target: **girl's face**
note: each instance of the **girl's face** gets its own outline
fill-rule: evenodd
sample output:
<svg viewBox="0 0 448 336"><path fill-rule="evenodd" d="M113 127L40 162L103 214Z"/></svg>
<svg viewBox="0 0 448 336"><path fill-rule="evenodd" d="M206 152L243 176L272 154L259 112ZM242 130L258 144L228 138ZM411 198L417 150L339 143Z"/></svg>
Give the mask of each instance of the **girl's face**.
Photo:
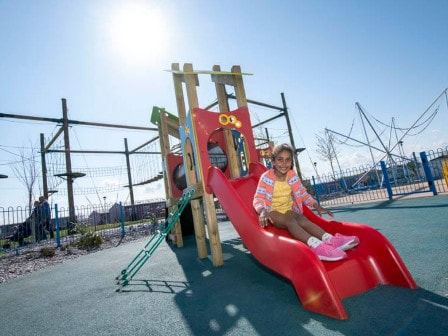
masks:
<svg viewBox="0 0 448 336"><path fill-rule="evenodd" d="M274 159L273 165L275 171L279 176L283 176L287 174L287 172L291 169L292 163L292 159L291 154L289 151L285 150L279 153Z"/></svg>

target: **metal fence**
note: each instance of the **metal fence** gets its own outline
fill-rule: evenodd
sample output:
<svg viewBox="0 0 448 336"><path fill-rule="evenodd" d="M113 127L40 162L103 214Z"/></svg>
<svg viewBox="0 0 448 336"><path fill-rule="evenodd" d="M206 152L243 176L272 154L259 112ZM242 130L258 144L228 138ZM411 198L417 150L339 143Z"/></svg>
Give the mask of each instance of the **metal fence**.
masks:
<svg viewBox="0 0 448 336"><path fill-rule="evenodd" d="M382 161L375 167L368 165L337 172L333 174L323 175L304 181L305 186L322 205L334 205L349 204L379 200L389 200L415 194L422 194L435 195L448 192L448 147L434 151L422 152L418 155L414 154L410 157L395 158L387 162Z"/></svg>
<svg viewBox="0 0 448 336"><path fill-rule="evenodd" d="M29 207L6 208L0 207L0 253L12 252L24 246L56 244L57 246L77 240L83 234L90 232L104 237L115 236L145 232L152 235L166 217L165 201L160 200L133 205L117 203L75 207L75 217L74 221L69 221L69 210L55 205L51 206L51 219L46 226Z"/></svg>
<svg viewBox="0 0 448 336"><path fill-rule="evenodd" d="M0 207L0 253L6 253L31 244L61 244L79 239L80 235L89 232L95 233L103 236L115 236L144 231L152 234L166 217L165 200L150 201L133 205L117 203L75 207L75 217L74 221L69 221L69 212L67 208L59 208L55 205L51 207L51 220L48 226L40 225L32 216L34 210L27 207ZM423 152L418 155L413 154L410 158L395 159L388 162L384 162L374 167L368 165L311 178L303 181L309 192L323 205L337 205L357 203L378 200L386 200L424 192L429 195L448 192L448 148L433 151ZM227 220L226 215L217 201L216 208L218 220Z"/></svg>

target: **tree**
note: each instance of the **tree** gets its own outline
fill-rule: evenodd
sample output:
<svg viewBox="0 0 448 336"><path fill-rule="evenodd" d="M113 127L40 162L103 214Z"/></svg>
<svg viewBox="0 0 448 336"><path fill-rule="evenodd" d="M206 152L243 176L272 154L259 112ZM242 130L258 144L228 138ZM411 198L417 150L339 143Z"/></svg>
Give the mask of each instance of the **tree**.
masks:
<svg viewBox="0 0 448 336"><path fill-rule="evenodd" d="M15 175L26 188L27 192L27 197L28 205L31 212L32 209L34 194L34 190L38 181L38 173L37 162L36 158L38 155L36 148L35 149L31 144L28 152L23 148L20 149L19 156L20 158L12 167Z"/></svg>
<svg viewBox="0 0 448 336"><path fill-rule="evenodd" d="M406 167L415 175L413 176L417 176L418 174L417 170L417 166L415 162L411 161L409 161L408 163L407 161Z"/></svg>
<svg viewBox="0 0 448 336"><path fill-rule="evenodd" d="M335 137L333 133L326 132L322 135L316 135L317 143L317 147L316 151L323 160L329 162L332 170L333 178L335 175L334 166L333 164L334 160L337 160L337 155L339 154L335 145Z"/></svg>

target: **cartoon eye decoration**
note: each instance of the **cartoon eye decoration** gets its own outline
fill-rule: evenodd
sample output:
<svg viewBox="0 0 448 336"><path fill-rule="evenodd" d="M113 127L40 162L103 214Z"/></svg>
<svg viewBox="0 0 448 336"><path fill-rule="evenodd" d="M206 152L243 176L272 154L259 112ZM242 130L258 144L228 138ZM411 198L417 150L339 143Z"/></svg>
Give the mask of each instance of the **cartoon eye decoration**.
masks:
<svg viewBox="0 0 448 336"><path fill-rule="evenodd" d="M222 124L224 126L228 124L229 122L229 117L225 114L220 114L219 116L219 120L220 124Z"/></svg>
<svg viewBox="0 0 448 336"><path fill-rule="evenodd" d="M235 126L237 128L241 128L242 126L242 124L234 115L220 114L218 118L221 125L226 126L226 125L231 124Z"/></svg>

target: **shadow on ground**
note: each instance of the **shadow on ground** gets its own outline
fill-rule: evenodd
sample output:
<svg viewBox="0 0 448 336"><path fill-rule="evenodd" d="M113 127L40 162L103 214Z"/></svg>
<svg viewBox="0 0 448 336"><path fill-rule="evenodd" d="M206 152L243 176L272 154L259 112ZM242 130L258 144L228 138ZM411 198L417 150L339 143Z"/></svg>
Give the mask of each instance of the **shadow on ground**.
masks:
<svg viewBox="0 0 448 336"><path fill-rule="evenodd" d="M174 300L193 334L197 336L234 334L249 335L331 335L336 332L347 335L442 335L448 328L448 299L423 289L413 290L391 286L380 286L363 294L342 300L349 314L349 320L345 321L336 320L304 310L291 284L257 262L243 246L240 238L223 241L222 245L225 261L225 267L214 268L209 259L197 260L194 237L186 237L186 248L179 249L172 247L187 279L186 282L143 279L135 280L125 290L131 292L160 292L174 294Z"/></svg>

